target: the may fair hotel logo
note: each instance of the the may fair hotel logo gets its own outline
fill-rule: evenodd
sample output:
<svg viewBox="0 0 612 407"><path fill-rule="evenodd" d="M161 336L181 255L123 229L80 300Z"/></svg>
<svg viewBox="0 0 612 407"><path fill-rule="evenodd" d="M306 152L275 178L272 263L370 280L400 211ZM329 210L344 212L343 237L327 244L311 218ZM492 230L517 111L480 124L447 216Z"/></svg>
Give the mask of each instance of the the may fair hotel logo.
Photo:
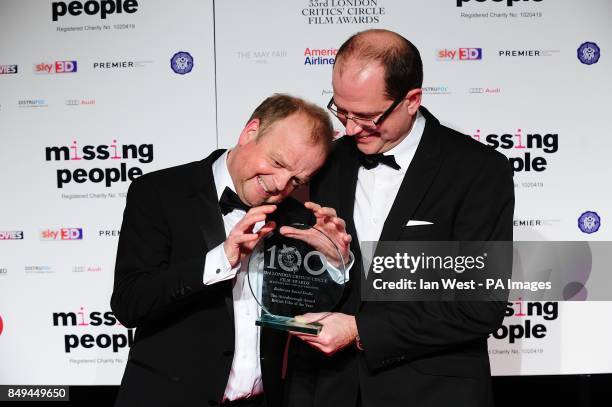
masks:
<svg viewBox="0 0 612 407"><path fill-rule="evenodd" d="M384 22L384 17L387 13L382 0L308 0L306 6L300 9L301 14L305 20L309 25L348 24L378 24Z"/></svg>
<svg viewBox="0 0 612 407"><path fill-rule="evenodd" d="M271 49L259 48L261 49L243 50L237 51L236 56L238 60L244 62L248 62L258 64L265 64L280 60L287 58L288 54L287 50L281 49Z"/></svg>

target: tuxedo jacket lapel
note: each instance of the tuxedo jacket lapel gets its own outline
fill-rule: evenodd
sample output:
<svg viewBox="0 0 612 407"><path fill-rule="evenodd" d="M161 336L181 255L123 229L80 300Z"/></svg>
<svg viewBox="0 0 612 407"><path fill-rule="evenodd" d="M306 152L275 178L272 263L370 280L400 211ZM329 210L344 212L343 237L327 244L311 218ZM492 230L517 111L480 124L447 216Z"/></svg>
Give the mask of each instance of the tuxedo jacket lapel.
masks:
<svg viewBox="0 0 612 407"><path fill-rule="evenodd" d="M440 151L439 139L436 134L437 129L440 125L438 120L425 109L421 107L420 112L427 118L423 134L416 152L406 172L397 195L384 224L379 241L391 241L398 240L401 230L411 218L439 170L442 158Z"/></svg>
<svg viewBox="0 0 612 407"><path fill-rule="evenodd" d="M224 225L222 215L220 211L212 169L212 163L226 150L217 150L202 161L196 181L197 183L197 192L191 197L191 201L194 213L208 250L217 246L226 239Z"/></svg>
<svg viewBox="0 0 612 407"><path fill-rule="evenodd" d="M338 177L334 183L338 189L336 207L337 213L346 223L346 230L353 238L351 244L351 250L354 255L355 265L348 282L348 287L345 288L345 297L339 310L353 314L357 311L360 301L360 284L362 269L362 263L360 247L354 220L354 207L358 173L360 167L359 158L359 152L355 144L353 139L347 140L349 147L339 161L342 171L335 171Z"/></svg>
<svg viewBox="0 0 612 407"><path fill-rule="evenodd" d="M345 166L347 173L342 174L342 179L337 180L340 190L340 201L336 212L346 221L347 231L353 237L357 237L356 229L353 216L354 214L354 206L358 172L360 166L358 158L358 152L356 147L354 147L355 152L347 157L347 161ZM358 245L358 239L354 238L353 241Z"/></svg>
<svg viewBox="0 0 612 407"><path fill-rule="evenodd" d="M216 150L205 159L201 161L195 181L196 183L196 192L189 198L191 209L200 229L206 246L202 251L202 255L225 241L226 237L222 215L220 211L212 169L212 165L216 159L222 155L225 150ZM226 290L225 299L230 315L233 316L233 305L232 290Z"/></svg>

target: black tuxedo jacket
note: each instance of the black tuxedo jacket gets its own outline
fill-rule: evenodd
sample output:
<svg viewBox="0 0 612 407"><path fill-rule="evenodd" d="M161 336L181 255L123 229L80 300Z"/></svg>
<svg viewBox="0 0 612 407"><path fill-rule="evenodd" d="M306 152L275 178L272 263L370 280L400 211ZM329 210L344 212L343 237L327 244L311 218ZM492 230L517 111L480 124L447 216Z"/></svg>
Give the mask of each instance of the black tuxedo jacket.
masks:
<svg viewBox="0 0 612 407"><path fill-rule="evenodd" d="M232 288L232 280L205 286L202 281L206 253L224 241L226 237L213 179L212 164L224 151L219 149L204 160L147 174L134 181L129 189L118 248L111 307L119 321L127 327L137 327L134 344L131 348L117 401L117 406L202 406L217 405L222 398L228 379L234 353L234 330ZM282 397L281 367L286 335L279 331L262 329L260 344L262 376L267 406L280 406ZM274 216L278 222L305 221L311 216L298 202L289 199L279 206Z"/></svg>
<svg viewBox="0 0 612 407"><path fill-rule="evenodd" d="M358 240L354 237L352 245L356 260L345 298L338 311L356 316L358 331L365 350L359 352L353 345L328 358L296 340L292 339L287 389L290 406L356 406L358 396L363 406L485 406L491 404L490 371L487 349L487 336L502 324L506 302L364 302L360 300L360 277L355 273L361 265ZM424 108L420 108L426 120L424 133L382 230L379 241L511 241L514 203L514 189L511 166L503 155L469 137L443 126ZM353 212L358 169L358 151L352 137L344 137L336 142L334 151L324 167L311 184L311 199L320 204L336 208L339 216L347 221L347 231L356 237ZM411 220L431 221L433 225L405 226Z"/></svg>

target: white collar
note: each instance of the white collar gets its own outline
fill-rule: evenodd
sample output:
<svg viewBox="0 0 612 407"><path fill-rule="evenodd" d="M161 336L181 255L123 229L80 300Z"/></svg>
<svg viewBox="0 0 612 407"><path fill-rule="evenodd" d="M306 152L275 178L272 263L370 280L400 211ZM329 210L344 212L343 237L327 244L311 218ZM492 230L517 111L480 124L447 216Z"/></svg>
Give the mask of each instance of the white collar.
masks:
<svg viewBox="0 0 612 407"><path fill-rule="evenodd" d="M397 145L390 150L384 153L386 155L394 155L396 162L401 167L400 172L405 173L414 155L414 153L419 143L424 131L425 123L425 118L418 110L412 127L407 136Z"/></svg>
<svg viewBox="0 0 612 407"><path fill-rule="evenodd" d="M219 200L222 194L226 187L227 187L236 193L232 179L227 166L227 159L229 151L230 150L226 150L212 165L212 169L214 181L216 187L217 199Z"/></svg>

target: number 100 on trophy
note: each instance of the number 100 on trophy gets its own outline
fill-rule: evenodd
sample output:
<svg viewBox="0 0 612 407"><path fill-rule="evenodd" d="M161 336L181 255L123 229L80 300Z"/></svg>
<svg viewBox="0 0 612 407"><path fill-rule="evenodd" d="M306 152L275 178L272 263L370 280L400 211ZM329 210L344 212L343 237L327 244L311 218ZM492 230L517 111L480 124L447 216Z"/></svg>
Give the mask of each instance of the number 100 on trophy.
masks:
<svg viewBox="0 0 612 407"><path fill-rule="evenodd" d="M248 279L250 288L261 309L256 324L260 326L318 335L322 326L318 322L304 323L295 320L295 316L310 313L331 312L337 305L342 297L345 283L345 264L338 248L328 236L316 228L301 224L291 224L291 237L285 236L278 230L287 230L287 226L276 230L260 241L251 255L248 268Z"/></svg>

